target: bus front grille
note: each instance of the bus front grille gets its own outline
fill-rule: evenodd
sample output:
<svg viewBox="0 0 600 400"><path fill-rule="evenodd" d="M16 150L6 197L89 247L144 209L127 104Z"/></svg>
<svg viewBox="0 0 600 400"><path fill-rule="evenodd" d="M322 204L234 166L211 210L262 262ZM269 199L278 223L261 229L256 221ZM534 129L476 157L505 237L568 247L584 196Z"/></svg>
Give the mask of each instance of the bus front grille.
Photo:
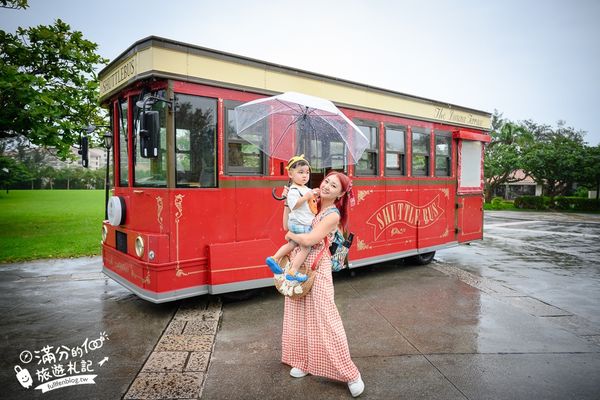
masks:
<svg viewBox="0 0 600 400"><path fill-rule="evenodd" d="M123 232L119 231L116 231L116 246L117 250L118 250L126 254L127 254L127 234Z"/></svg>

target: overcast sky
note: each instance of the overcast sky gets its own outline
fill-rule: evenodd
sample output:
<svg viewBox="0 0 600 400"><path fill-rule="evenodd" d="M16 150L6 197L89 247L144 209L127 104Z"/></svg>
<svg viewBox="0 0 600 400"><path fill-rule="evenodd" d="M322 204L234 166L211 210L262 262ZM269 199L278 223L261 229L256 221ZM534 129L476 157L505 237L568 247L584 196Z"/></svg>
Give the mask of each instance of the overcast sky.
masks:
<svg viewBox="0 0 600 400"><path fill-rule="evenodd" d="M506 0L488 1L322 0L236 1L172 0L168 1L146 0L29 0L30 8L26 10L0 9L0 25L6 32L14 32L17 26L50 24L58 17L83 33L84 37L99 44L99 53L111 60L140 38L154 35L428 98L491 112L496 109L513 121L528 119L555 126L558 120L564 120L570 126L587 132L586 139L592 145L600 144L600 124L595 121L600 113L600 0Z"/></svg>

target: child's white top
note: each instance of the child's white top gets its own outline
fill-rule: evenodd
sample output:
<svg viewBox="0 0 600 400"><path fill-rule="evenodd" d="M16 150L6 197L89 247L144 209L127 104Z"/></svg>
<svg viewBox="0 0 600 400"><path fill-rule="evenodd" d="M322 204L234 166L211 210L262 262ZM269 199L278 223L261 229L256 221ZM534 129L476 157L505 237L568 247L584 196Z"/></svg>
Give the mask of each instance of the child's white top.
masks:
<svg viewBox="0 0 600 400"><path fill-rule="evenodd" d="M308 201L304 202L301 206L296 209L294 209L298 200L308 192L312 190L309 187L292 184L287 195L287 204L290 209L288 220L289 223L304 225L310 226L314 218L314 214L310 210L308 203Z"/></svg>

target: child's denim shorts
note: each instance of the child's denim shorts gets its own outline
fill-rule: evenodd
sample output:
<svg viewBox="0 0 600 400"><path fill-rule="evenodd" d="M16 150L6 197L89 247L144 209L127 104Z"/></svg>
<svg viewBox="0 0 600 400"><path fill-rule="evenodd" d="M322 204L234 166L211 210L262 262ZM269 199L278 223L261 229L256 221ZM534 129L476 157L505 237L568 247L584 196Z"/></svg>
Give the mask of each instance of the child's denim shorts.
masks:
<svg viewBox="0 0 600 400"><path fill-rule="evenodd" d="M290 223L288 223L288 228L292 233L299 234L307 233L311 232L312 228L311 226L298 224Z"/></svg>

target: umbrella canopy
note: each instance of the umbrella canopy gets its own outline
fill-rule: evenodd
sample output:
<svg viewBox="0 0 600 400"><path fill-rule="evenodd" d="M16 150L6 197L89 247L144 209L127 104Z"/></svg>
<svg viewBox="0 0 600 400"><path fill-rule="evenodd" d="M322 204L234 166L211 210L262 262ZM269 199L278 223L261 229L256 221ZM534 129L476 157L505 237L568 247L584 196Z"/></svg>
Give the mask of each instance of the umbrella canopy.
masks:
<svg viewBox="0 0 600 400"><path fill-rule="evenodd" d="M330 100L294 92L287 92L280 95L256 100L243 104L235 108L236 133L245 140L257 146L260 150L274 158L286 160L297 154L304 154L314 168L340 166L346 163L355 164L369 144L369 140L354 123L347 118Z"/></svg>

